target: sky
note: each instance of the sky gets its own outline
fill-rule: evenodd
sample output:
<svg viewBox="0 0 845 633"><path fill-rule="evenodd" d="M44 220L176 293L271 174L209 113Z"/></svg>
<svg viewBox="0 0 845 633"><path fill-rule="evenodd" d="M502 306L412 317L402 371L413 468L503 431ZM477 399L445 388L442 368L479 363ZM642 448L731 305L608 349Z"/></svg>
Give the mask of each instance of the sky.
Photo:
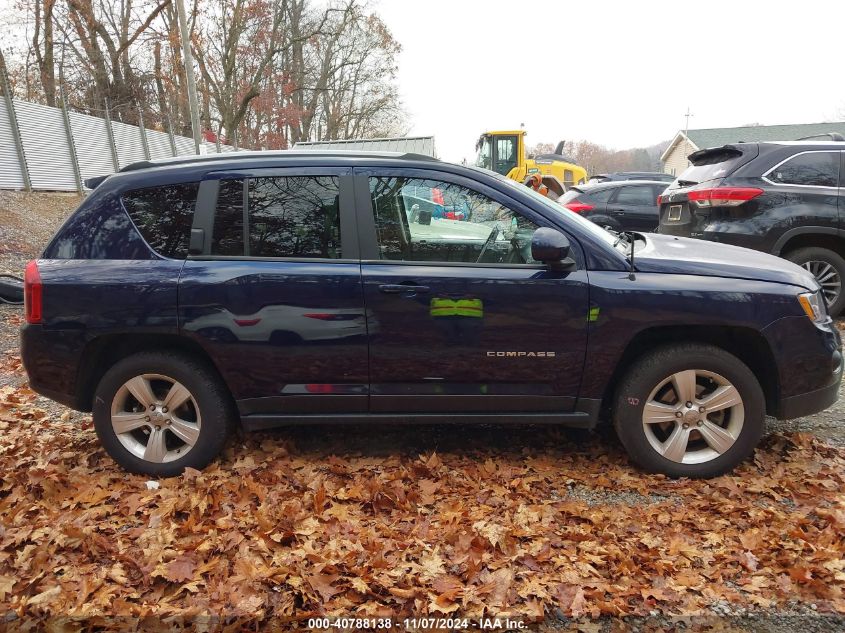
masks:
<svg viewBox="0 0 845 633"><path fill-rule="evenodd" d="M767 125L845 120L845 83L842 79L845 48L839 32L845 25L845 3L841 0L769 0L634 2L603 0L596 2L505 2L498 0L373 0L371 5L404 48L399 57L399 84L412 135L434 135L439 157L448 161L473 160L475 141L484 130L525 128L527 144L585 139L616 149L652 145L671 138L685 126L685 113L690 110L689 128L729 127L757 123Z"/></svg>

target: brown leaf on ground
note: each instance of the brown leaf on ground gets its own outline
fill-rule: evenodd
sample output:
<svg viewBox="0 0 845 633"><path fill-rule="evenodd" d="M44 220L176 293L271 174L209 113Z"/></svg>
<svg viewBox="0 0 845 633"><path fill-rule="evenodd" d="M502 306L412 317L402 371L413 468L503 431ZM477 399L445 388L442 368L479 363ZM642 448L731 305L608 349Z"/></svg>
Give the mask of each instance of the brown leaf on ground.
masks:
<svg viewBox="0 0 845 633"><path fill-rule="evenodd" d="M123 472L103 453L88 416L52 404L27 389L17 353L0 354L0 609L21 618L76 615L190 617L196 615L243 614L254 628L270 627L272 619L377 614L395 619L431 615L475 618L506 613L531 621L560 617L647 616L653 611L675 617L712 613L726 602L736 609L808 609L845 615L845 504L845 448L806 434L776 434L765 438L753 459L730 474L707 481L675 480L644 473L632 467L617 445L596 439L573 445L557 428L409 427L291 429L245 436L202 472L192 470L148 490L148 478Z"/></svg>

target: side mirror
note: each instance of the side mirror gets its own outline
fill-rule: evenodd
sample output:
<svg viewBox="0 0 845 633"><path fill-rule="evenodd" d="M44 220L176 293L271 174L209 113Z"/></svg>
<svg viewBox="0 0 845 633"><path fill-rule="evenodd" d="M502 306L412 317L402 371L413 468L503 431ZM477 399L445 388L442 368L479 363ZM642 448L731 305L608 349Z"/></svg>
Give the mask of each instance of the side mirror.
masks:
<svg viewBox="0 0 845 633"><path fill-rule="evenodd" d="M535 230L532 236L531 247L531 255L534 260L549 264L571 263L564 261L568 259L571 248L568 238L562 232L549 228L542 227Z"/></svg>

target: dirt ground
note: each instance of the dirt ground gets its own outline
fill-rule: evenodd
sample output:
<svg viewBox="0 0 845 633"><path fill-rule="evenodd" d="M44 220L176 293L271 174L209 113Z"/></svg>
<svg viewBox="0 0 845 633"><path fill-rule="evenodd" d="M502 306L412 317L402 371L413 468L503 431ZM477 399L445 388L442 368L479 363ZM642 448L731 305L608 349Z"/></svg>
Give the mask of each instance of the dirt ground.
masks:
<svg viewBox="0 0 845 633"><path fill-rule="evenodd" d="M642 473L630 465L610 431L578 436L546 427L302 427L252 435L234 442L217 466L148 488L145 478L123 474L100 449L89 418L29 392L19 361L17 333L22 318L19 306L0 307L0 628L20 628L46 617L102 616L105 628L127 628L129 618L235 613L251 624L278 624L293 615L466 615L473 618L508 614L533 630L845 631L845 398L823 413L788 422L770 421L770 431L754 458L731 475L705 482L675 481ZM78 202L76 195L0 193L0 272L19 273Z"/></svg>

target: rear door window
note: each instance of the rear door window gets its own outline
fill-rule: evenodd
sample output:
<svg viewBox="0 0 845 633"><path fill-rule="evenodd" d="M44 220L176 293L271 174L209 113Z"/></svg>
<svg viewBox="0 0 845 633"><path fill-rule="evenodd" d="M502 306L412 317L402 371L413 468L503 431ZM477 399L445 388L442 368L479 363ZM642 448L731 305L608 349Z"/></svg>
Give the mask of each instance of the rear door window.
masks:
<svg viewBox="0 0 845 633"><path fill-rule="evenodd" d="M341 258L339 200L339 179L335 176L274 176L220 181L216 209L211 250L211 255L245 256L279 258L323 258L334 259Z"/></svg>
<svg viewBox="0 0 845 633"><path fill-rule="evenodd" d="M809 152L796 155L773 169L765 177L773 183L812 186L838 187L839 169L840 158L838 152Z"/></svg>
<svg viewBox="0 0 845 633"><path fill-rule="evenodd" d="M160 255L171 258L183 259L187 256L189 237L200 183L193 182L137 189L125 192L122 196L124 206L136 227L148 244Z"/></svg>
<svg viewBox="0 0 845 633"><path fill-rule="evenodd" d="M212 255L239 256L244 254L244 220L245 180L221 180L219 186L211 250Z"/></svg>
<svg viewBox="0 0 845 633"><path fill-rule="evenodd" d="M628 186L620 187L616 195L614 202L619 204L639 206L654 206L656 202L652 187L644 185L638 186Z"/></svg>

